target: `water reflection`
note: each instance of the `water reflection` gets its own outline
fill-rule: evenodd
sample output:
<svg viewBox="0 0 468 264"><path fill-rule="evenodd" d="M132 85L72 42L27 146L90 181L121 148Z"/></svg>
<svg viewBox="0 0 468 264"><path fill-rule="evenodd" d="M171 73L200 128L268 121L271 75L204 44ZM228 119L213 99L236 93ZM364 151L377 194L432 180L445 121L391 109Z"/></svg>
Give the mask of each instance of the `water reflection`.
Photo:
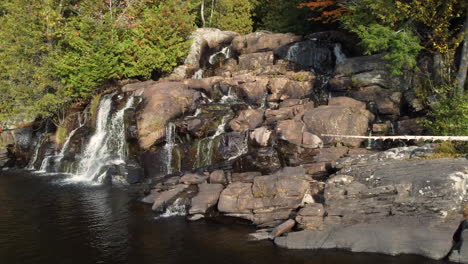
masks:
<svg viewBox="0 0 468 264"><path fill-rule="evenodd" d="M417 257L401 257L397 258L375 255L333 251L299 251L276 248L272 243L267 241L257 242L247 241L247 234L254 230L251 226L227 224L214 221L186 222L183 217L162 218L155 220L150 208L135 201L139 194L129 190L100 186L67 184L63 183L64 176L40 176L22 172L1 173L0 178L0 263L73 264L115 263L162 264L199 263L256 264L289 263L293 264L374 263L384 264L397 263L409 264L420 263L441 263Z"/></svg>

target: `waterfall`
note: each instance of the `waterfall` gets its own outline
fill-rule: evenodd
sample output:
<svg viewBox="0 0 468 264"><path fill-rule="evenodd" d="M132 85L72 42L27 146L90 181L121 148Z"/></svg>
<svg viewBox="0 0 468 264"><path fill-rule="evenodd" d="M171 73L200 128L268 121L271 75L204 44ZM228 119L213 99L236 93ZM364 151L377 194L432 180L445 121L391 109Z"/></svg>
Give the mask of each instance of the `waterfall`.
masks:
<svg viewBox="0 0 468 264"><path fill-rule="evenodd" d="M224 96L220 99L219 103L224 104L229 104L237 102L239 100L236 94L235 92L234 94L232 87L229 87L227 95L222 95Z"/></svg>
<svg viewBox="0 0 468 264"><path fill-rule="evenodd" d="M40 149L42 145L46 139L47 138L47 134L45 133L43 133L39 138L36 143L32 158L31 159L26 168L29 170L34 170L35 168L35 164L38 158Z"/></svg>
<svg viewBox="0 0 468 264"><path fill-rule="evenodd" d="M196 161L194 165L194 168L204 167L212 164L213 158L213 152L215 147L219 147L214 145L220 135L225 133L225 128L228 119L227 116L223 116L221 122L213 136L198 141L197 146L197 152Z"/></svg>
<svg viewBox="0 0 468 264"><path fill-rule="evenodd" d="M228 47L224 47L221 51L215 53L210 56L208 61L209 63L209 64L213 65L217 62L217 58L223 55L224 59L229 59L231 56L231 50L230 46L226 46Z"/></svg>
<svg viewBox="0 0 468 264"><path fill-rule="evenodd" d="M173 173L172 163L173 153L173 149L175 145L175 124L170 122L167 126L166 129L166 143L164 147L164 149L166 153L166 161L165 159L166 167L166 174L170 174Z"/></svg>
<svg viewBox="0 0 468 264"><path fill-rule="evenodd" d="M192 79L202 79L203 77L204 70L202 69L197 70L194 74L193 73Z"/></svg>
<svg viewBox="0 0 468 264"><path fill-rule="evenodd" d="M96 130L90 139L83 153L83 157L79 163L77 175L72 179L80 181L95 181L102 182L106 173L105 168L110 165L123 164L128 154L128 150L126 140L124 119L125 111L133 106L134 98L130 97L127 101L125 106L114 114L112 114L112 98L116 93L104 95L99 105L96 124Z"/></svg>
<svg viewBox="0 0 468 264"><path fill-rule="evenodd" d="M158 217L156 217L156 219L161 218L166 218L174 216L185 216L187 212L187 207L181 198L179 198L175 200L173 204L168 206L163 214L162 214Z"/></svg>
<svg viewBox="0 0 468 264"><path fill-rule="evenodd" d="M345 59L346 61L346 56L343 52L342 49L342 45L339 43L335 43L334 48L334 53L336 60L336 65L344 63Z"/></svg>

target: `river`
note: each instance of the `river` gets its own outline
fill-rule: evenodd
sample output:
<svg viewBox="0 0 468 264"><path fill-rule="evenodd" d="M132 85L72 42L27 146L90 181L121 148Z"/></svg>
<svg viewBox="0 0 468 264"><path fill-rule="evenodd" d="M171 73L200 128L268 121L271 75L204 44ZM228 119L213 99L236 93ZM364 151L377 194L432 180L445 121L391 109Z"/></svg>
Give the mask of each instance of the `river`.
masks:
<svg viewBox="0 0 468 264"><path fill-rule="evenodd" d="M253 226L236 223L226 223L226 219L205 220L194 222L187 222L184 217L156 218L150 207L137 201L141 195L137 187L129 188L79 184L66 182L63 175L42 175L19 170L15 171L0 172L0 264L28 263L35 264L65 264L69 263L84 264L108 263L163 264L201 263L246 264L271 264L275 263L288 264L361 264L370 263L389 264L442 263L414 256L392 257L373 254L361 254L339 251L309 251L287 250L276 247L270 241L247 241L247 235L255 230Z"/></svg>

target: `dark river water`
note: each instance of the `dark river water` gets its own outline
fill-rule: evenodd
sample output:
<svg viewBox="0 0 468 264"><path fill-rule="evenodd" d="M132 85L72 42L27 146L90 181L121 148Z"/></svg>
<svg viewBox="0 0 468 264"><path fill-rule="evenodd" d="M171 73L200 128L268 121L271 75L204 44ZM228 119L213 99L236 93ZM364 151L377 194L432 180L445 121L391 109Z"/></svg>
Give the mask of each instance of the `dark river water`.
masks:
<svg viewBox="0 0 468 264"><path fill-rule="evenodd" d="M0 172L0 264L28 263L39 264L63 264L72 263L81 264L110 263L167 264L171 263L208 264L240 263L267 264L279 263L284 264L373 263L383 264L392 263L440 263L414 256L394 257L369 254L358 254L339 251L309 251L287 250L276 247L269 241L256 242L247 240L247 234L255 230L252 226L240 224L227 224L221 221L210 221L188 222L182 217L155 219L150 207L137 201L139 193L134 190L115 187L95 186L63 182L64 176L53 176L37 175L22 171Z"/></svg>

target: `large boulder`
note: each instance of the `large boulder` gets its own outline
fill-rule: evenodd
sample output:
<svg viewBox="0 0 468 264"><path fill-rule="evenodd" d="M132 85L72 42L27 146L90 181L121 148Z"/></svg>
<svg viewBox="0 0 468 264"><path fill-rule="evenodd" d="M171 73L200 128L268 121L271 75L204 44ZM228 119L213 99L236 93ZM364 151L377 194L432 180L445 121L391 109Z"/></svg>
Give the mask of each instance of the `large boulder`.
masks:
<svg viewBox="0 0 468 264"><path fill-rule="evenodd" d="M241 111L237 117L230 121L230 126L232 130L237 131L241 131L252 130L258 127L263 123L264 111L265 110L257 109L247 109L249 110L245 110Z"/></svg>
<svg viewBox="0 0 468 264"><path fill-rule="evenodd" d="M310 132L322 138L325 145L326 144L340 142L350 147L359 147L364 140L360 139L341 137L341 135L362 136L367 135L369 124L373 119L373 115L368 111L359 106L360 107L352 107L347 104L343 104L341 105L332 105L322 106L306 111L303 118L305 125ZM322 136L327 135L338 135L338 137L334 136Z"/></svg>
<svg viewBox="0 0 468 264"><path fill-rule="evenodd" d="M267 65L273 65L274 60L274 56L273 52L269 51L271 52L266 52L252 53L240 55L238 59L239 59L239 69L242 70L254 70L258 69Z"/></svg>
<svg viewBox="0 0 468 264"><path fill-rule="evenodd" d="M315 76L311 74L308 77L309 80L291 80L290 78L282 77L277 77L270 80L269 85L269 89L271 93L270 98L269 96L269 101L280 101L288 99L300 99L305 98L310 95L313 91L313 84Z"/></svg>
<svg viewBox="0 0 468 264"><path fill-rule="evenodd" d="M300 227L314 230L291 233L286 237L276 239L275 244L284 247L298 249L325 249L336 248L349 249L354 252L382 253L391 255L408 254L416 254L435 259L444 259L450 252L453 245L452 237L463 219L462 213L467 198L468 162L464 159L407 160L416 157L425 157L428 153L425 147L413 147L392 150L376 154L361 154L338 161L343 169L327 181L324 193L325 202L324 207L325 213L317 208L310 210L302 209L296 218ZM310 227L302 216L315 216L320 218L311 218ZM322 224L320 217L324 217Z"/></svg>
<svg viewBox="0 0 468 264"><path fill-rule="evenodd" d="M155 144L162 142L165 136L165 127L168 121L186 112L195 110L200 93L190 89L184 84L180 82L160 82L154 83L146 87L135 92L140 95L145 99L143 105L137 116L138 134L140 147L144 149L148 149Z"/></svg>
<svg viewBox="0 0 468 264"><path fill-rule="evenodd" d="M269 50L274 50L294 42L300 41L303 37L287 33L288 34L278 33L260 32L256 32L247 35L239 36L235 37L232 42L232 46L234 51L240 54L252 53Z"/></svg>
<svg viewBox="0 0 468 264"><path fill-rule="evenodd" d="M192 200L191 207L189 211L190 214L203 214L207 212L209 208L213 207L218 201L220 194L223 189L223 184L199 184L198 187L199 192Z"/></svg>

